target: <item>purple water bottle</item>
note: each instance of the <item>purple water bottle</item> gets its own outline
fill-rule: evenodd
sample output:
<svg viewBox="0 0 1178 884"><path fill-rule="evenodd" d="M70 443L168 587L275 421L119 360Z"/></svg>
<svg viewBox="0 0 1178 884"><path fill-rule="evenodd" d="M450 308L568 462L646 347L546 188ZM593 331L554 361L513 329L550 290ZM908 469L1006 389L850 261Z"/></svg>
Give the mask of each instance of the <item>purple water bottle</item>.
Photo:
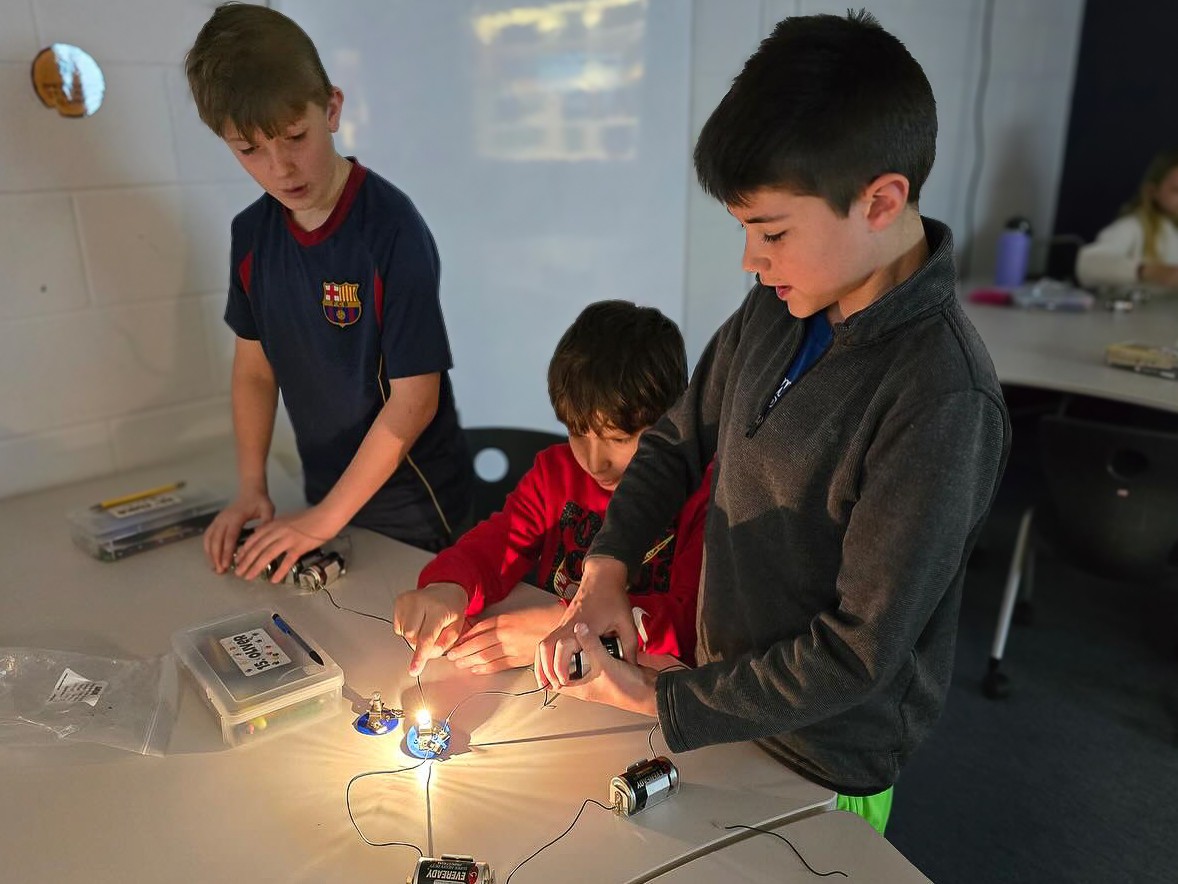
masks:
<svg viewBox="0 0 1178 884"><path fill-rule="evenodd" d="M994 283L998 286L1012 288L1022 285L1026 277L1031 244L1031 224L1025 217L1014 217L1008 221L998 241Z"/></svg>

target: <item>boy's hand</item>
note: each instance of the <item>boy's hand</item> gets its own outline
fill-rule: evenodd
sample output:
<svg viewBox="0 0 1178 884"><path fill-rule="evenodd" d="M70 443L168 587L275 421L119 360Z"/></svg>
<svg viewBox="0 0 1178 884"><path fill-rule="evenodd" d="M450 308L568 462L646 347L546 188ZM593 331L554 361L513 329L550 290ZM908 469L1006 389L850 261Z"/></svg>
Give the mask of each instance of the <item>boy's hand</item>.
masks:
<svg viewBox="0 0 1178 884"><path fill-rule="evenodd" d="M248 522L256 519L266 523L273 518L275 507L264 489L242 490L236 499L218 514L204 533L203 541L206 557L216 573L225 573L232 564L237 541L243 527Z"/></svg>
<svg viewBox="0 0 1178 884"><path fill-rule="evenodd" d="M568 606L558 626L537 646L534 665L537 683L541 687L561 688L569 684L568 672L572 654L582 647L573 633L573 624L584 623L594 637L610 634L618 636L625 661L636 662L638 639L627 589L628 572L624 563L606 556L594 556L585 560L582 580L576 595Z"/></svg>
<svg viewBox="0 0 1178 884"><path fill-rule="evenodd" d="M271 579L274 584L279 584L302 555L328 541L337 533L338 529L328 525L314 506L313 507L297 515L271 519L256 529L237 551L236 570L238 575L248 580L255 579L270 562L281 560Z"/></svg>
<svg viewBox="0 0 1178 884"><path fill-rule="evenodd" d="M618 660L609 655L598 637L583 623L578 622L574 629L574 634L589 662L589 673L584 679L574 680L559 689L562 694L657 718L658 714L656 691L655 687L659 670Z"/></svg>
<svg viewBox="0 0 1178 884"><path fill-rule="evenodd" d="M558 605L545 606L491 616L476 622L447 653L447 658L460 668L468 670L474 674L489 674L511 668L531 665L534 661L536 644L560 623L564 608Z"/></svg>
<svg viewBox="0 0 1178 884"><path fill-rule="evenodd" d="M397 598L394 609L393 620L394 631L405 638L415 651L409 666L409 675L415 677L420 674L428 660L439 657L452 647L462 633L468 599L465 589L461 585L450 583L436 583L414 591L404 593Z"/></svg>

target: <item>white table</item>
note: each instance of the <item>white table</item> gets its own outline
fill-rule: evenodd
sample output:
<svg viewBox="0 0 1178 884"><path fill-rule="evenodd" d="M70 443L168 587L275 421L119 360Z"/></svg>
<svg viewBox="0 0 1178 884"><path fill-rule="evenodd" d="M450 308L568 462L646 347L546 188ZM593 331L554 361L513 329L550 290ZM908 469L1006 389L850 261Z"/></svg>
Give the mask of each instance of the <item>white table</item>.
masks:
<svg viewBox="0 0 1178 884"><path fill-rule="evenodd" d="M417 709L417 690L406 674L409 651L388 625L334 608L325 595L300 595L292 588L251 584L207 570L199 540L192 539L113 563L95 562L70 544L64 512L80 504L182 478L231 490L231 458L148 470L0 502L0 558L14 567L0 598L0 644L137 658L168 652L171 633L238 611L276 606L327 650L346 672L345 695L352 703L327 719L253 745L225 748L216 720L184 678L179 713L166 757L148 758L97 745L68 744L32 749L0 748L0 852L5 880L168 881L257 880L337 881L367 875L372 880L403 881L417 855L406 848L372 848L358 838L344 808L344 786L353 774L416 763L400 751L401 728L386 737L362 737L350 725L374 689L393 705ZM453 718L454 746L448 758L403 775L362 779L352 788L353 811L369 839L413 841L427 853L462 852L489 861L502 881L515 863L563 830L586 797L606 801L609 778L647 754L648 719L564 697L541 709L541 694L524 697L480 696L465 704ZM730 821L772 825L833 806L834 794L797 777L751 745L736 743L675 756L683 784L680 795L628 820L590 806L573 832L514 875L515 884L547 880L637 881L740 836L721 827ZM411 588L428 554L365 531L353 530L349 574L331 588L339 604L388 617L396 594ZM526 670L478 679L440 660L429 665L421 682L435 717L478 689L527 690L535 684ZM299 503L298 488L276 475L270 484L280 510ZM520 600L551 604L551 598L536 590Z"/></svg>
<svg viewBox="0 0 1178 884"><path fill-rule="evenodd" d="M1108 344L1127 341L1171 345L1178 341L1178 297L1159 295L1129 313L1111 312L1101 308L1075 313L974 304L963 300L964 309L986 344L1001 382L1066 393L1094 396L1178 413L1178 382L1105 365L1105 349ZM963 295L973 291L976 286L962 285Z"/></svg>
<svg viewBox="0 0 1178 884"><path fill-rule="evenodd" d="M821 873L837 870L844 872L846 877L835 875L819 879L809 870L787 844L772 835L751 832L746 839L712 852L652 879L657 884L711 884L737 882L748 884L811 884L817 880L859 882L866 884L922 884L929 880L859 816L841 810L809 817L771 830L788 840L814 870Z"/></svg>

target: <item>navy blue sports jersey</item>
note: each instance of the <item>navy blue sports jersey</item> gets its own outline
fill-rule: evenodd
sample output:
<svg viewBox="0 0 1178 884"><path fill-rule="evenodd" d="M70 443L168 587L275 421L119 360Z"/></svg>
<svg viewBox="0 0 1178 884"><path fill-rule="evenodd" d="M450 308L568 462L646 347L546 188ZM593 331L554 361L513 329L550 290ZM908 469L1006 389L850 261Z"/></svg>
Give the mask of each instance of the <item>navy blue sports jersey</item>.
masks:
<svg viewBox="0 0 1178 884"><path fill-rule="evenodd" d="M439 259L435 243L425 223L406 194L353 160L353 168L336 207L323 225L310 233L296 226L280 202L266 194L233 219L230 285L225 320L239 337L260 341L274 372L293 426L304 471L306 500L312 505L322 500L348 466L389 394L388 379L441 372L439 411L396 471L351 522L427 548L439 546L465 517L470 505L472 466L458 421L448 374L452 361L438 295Z"/></svg>

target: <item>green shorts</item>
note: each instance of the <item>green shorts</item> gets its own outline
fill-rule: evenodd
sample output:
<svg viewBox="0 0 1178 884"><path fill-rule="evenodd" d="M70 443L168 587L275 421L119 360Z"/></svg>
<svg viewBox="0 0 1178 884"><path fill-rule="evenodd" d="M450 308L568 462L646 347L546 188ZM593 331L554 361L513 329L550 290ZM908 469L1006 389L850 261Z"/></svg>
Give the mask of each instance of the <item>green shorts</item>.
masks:
<svg viewBox="0 0 1178 884"><path fill-rule="evenodd" d="M846 796L838 793L836 807L839 810L852 812L862 817L883 836L890 815L892 804L894 787L890 787L882 792L867 796Z"/></svg>

